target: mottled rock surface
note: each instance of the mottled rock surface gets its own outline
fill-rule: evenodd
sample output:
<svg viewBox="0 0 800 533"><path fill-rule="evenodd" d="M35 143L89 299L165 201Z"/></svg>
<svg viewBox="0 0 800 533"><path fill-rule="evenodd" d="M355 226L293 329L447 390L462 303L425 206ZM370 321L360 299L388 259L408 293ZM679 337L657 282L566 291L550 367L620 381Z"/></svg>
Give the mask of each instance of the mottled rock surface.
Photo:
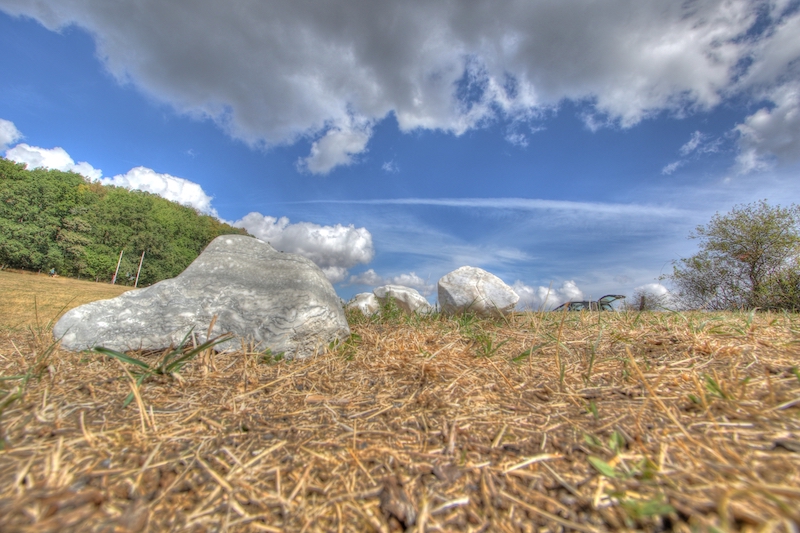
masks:
<svg viewBox="0 0 800 533"><path fill-rule="evenodd" d="M265 242L248 236L226 235L216 238L192 264L176 278L165 280L146 288L127 292L117 298L90 303L71 310L58 321L53 332L64 348L75 351L100 346L120 351L143 349L162 349L179 343L193 327L198 342L204 342L212 317L218 316L211 336L232 332L236 337L216 348L235 349L241 347L241 340L252 343L260 349L269 348L274 353L284 352L286 357L304 358L315 354L335 338L345 339L350 333L340 302L331 284L317 266L309 260L298 255L278 252Z"/></svg>
<svg viewBox="0 0 800 533"><path fill-rule="evenodd" d="M426 299L416 290L408 287L397 285L386 285L384 286L375 288L373 292L380 302L385 302L389 297L393 298L400 309L407 314L418 313L422 314L431 312L432 308Z"/></svg>
<svg viewBox="0 0 800 533"><path fill-rule="evenodd" d="M380 310L380 304L374 293L359 293L353 297L353 299L345 306L349 309L358 309L364 316L371 316L377 314Z"/></svg>
<svg viewBox="0 0 800 533"><path fill-rule="evenodd" d="M519 300L519 296L506 284L498 277L486 271L476 267L464 266L449 273L440 279L438 283L438 297L442 312L449 314L472 312L480 316L496 316L510 312Z"/></svg>

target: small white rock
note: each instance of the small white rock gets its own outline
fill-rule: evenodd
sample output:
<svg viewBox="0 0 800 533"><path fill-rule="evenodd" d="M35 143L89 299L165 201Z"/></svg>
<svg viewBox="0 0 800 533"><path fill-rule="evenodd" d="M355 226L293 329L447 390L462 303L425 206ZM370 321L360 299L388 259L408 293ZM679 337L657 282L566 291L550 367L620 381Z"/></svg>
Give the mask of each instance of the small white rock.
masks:
<svg viewBox="0 0 800 533"><path fill-rule="evenodd" d="M457 314L467 312L472 312L480 316L498 316L512 311L519 300L519 296L506 284L498 277L482 269L468 266L464 266L449 273L440 279L438 283L438 297L442 312L449 314Z"/></svg>
<svg viewBox="0 0 800 533"><path fill-rule="evenodd" d="M374 289L374 294L378 299L382 303L390 297L394 299L398 307L407 314L411 314L415 313L422 314L431 313L432 307L424 297L416 290L408 287L397 285L386 285Z"/></svg>
<svg viewBox="0 0 800 533"><path fill-rule="evenodd" d="M360 293L355 295L351 301L347 303L346 308L349 309L358 309L364 316L372 316L376 314L380 311L380 304L374 293Z"/></svg>

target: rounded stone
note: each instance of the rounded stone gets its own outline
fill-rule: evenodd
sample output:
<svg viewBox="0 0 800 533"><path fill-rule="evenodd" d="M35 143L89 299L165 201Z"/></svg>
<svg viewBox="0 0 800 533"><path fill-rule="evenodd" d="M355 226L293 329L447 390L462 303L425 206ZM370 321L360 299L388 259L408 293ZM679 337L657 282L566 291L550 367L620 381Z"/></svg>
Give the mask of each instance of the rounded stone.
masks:
<svg viewBox="0 0 800 533"><path fill-rule="evenodd" d="M273 354L282 353L288 358L305 358L320 352L334 339L345 339L350 333L340 302L330 282L313 262L296 254L278 252L268 244L252 237L237 235L225 235L215 238L200 255L177 277L159 282L147 288L129 291L116 298L90 303L70 310L56 324L52 333L65 349L77 351L99 346L119 351L162 349L179 344L191 330L198 344L204 342L211 322L216 317L212 337L231 332L235 338L218 345L217 349L228 350L240 348L243 341L258 350L270 349Z"/></svg>
<svg viewBox="0 0 800 533"><path fill-rule="evenodd" d="M468 312L472 312L480 316L498 316L512 311L519 300L519 296L497 276L479 268L467 266L463 266L443 276L438 283L438 293L439 303L443 312L447 314L458 314Z"/></svg>

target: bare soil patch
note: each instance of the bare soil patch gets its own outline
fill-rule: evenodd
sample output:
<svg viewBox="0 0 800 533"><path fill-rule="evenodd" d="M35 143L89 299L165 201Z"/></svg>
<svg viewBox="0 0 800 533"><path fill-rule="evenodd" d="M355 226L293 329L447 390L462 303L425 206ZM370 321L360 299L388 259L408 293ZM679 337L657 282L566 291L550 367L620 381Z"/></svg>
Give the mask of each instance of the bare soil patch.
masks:
<svg viewBox="0 0 800 533"><path fill-rule="evenodd" d="M0 371L3 377L29 376L0 382L6 400L0 418L4 448L0 453L0 531L467 531L754 530L796 531L800 524L800 317L791 314L595 313L523 313L501 321L439 317L409 319L390 313L374 321L351 316L352 339L311 360L289 361L247 349L227 354L205 353L190 362L179 376L147 379L137 390L122 364L99 354L65 352L52 345L47 331L17 330L0 333ZM124 398L135 388L136 400L123 409ZM153 363L161 354L133 354Z"/></svg>

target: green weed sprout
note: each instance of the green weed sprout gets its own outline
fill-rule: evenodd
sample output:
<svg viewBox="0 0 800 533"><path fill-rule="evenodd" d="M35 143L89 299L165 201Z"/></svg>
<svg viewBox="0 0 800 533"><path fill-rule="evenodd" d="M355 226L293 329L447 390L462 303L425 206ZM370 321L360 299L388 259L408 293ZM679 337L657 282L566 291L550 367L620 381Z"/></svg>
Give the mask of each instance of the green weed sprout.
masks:
<svg viewBox="0 0 800 533"><path fill-rule="evenodd" d="M152 365L123 353L103 347L95 347L93 351L138 367L135 371L136 375L136 387L140 387L144 380L151 376L158 375L171 376L181 370L183 366L200 353L220 343L227 341L233 337L233 333L227 333L211 339L187 352L183 353L185 345L192 331L191 329L177 347L164 354L156 364ZM132 391L123 402L123 408L128 406L135 397Z"/></svg>

